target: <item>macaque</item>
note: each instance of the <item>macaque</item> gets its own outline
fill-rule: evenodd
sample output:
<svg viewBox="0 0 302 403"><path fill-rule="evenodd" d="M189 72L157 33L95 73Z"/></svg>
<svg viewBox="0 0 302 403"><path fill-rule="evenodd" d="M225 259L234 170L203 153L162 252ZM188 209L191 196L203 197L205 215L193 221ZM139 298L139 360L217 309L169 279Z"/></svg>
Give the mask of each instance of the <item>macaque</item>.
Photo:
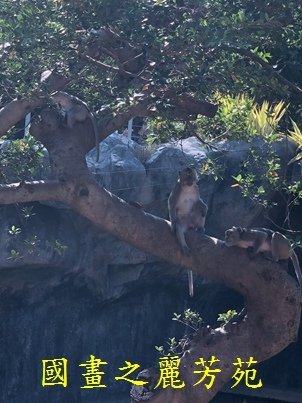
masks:
<svg viewBox="0 0 302 403"><path fill-rule="evenodd" d="M176 235L184 254L189 255L190 251L185 239L185 232L190 229L204 232L205 220L207 212L207 206L200 197L199 189L197 183L198 178L196 169L192 167L188 167L179 172L179 177L177 182L170 194L168 201L168 207L171 224L171 229ZM193 295L193 274L191 270L188 271L189 285L189 293L192 298Z"/></svg>
<svg viewBox="0 0 302 403"><path fill-rule="evenodd" d="M273 260L277 262L281 260L291 259L300 288L302 284L302 277L299 262L296 254L292 248L290 242L283 234L264 228L249 229L238 227L232 227L232 229L228 229L225 233L225 242L226 246L237 246L243 248L251 248L251 258L260 252L270 252Z"/></svg>
<svg viewBox="0 0 302 403"><path fill-rule="evenodd" d="M94 115L90 111L86 103L78 98L74 96L68 94L64 92L59 91L52 95L51 97L54 102L57 103L63 112L66 119L67 126L72 129L77 122L84 122L87 118L90 119L93 126L96 148L96 161L99 162L99 138L97 124Z"/></svg>

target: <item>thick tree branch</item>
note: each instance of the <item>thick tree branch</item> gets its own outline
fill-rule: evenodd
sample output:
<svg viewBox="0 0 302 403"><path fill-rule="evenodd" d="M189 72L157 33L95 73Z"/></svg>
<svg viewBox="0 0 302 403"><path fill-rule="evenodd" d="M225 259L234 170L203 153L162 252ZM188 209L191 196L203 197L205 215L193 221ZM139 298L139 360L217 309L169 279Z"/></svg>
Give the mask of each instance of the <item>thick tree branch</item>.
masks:
<svg viewBox="0 0 302 403"><path fill-rule="evenodd" d="M151 117L156 116L156 110L152 106L154 101L150 97L146 97L146 98L129 107L126 111L119 113L112 119L103 127L101 128L100 133L100 139L105 139L109 135L115 131L126 125L129 120L134 117Z"/></svg>
<svg viewBox="0 0 302 403"><path fill-rule="evenodd" d="M171 233L169 223L130 206L104 190L100 190L95 184L90 184L85 198L74 198L71 207L103 229L140 249L169 261L189 268L206 278L223 283L239 292L245 297L248 315L244 322L213 331L204 336L202 330L196 337L190 349L181 359L181 375L187 386L185 391L165 390L155 397L151 402L173 402L178 403L193 402L208 402L231 377L234 372L233 362L239 357L247 361L251 355L258 361L262 361L278 353L297 337L301 310L301 296L295 280L289 277L279 266L260 257L252 261L243 249L225 247L223 242L191 232L186 236L193 255L188 257L182 254L175 238ZM222 375L210 391L192 387L194 380L192 369L199 357L209 357L212 355L219 356ZM275 302L278 294L278 303Z"/></svg>
<svg viewBox="0 0 302 403"><path fill-rule="evenodd" d="M24 182L14 183L7 185L0 185L0 204L11 204L28 202L37 201L58 201L66 198L68 193L66 185L57 181L33 181L29 182Z"/></svg>
<svg viewBox="0 0 302 403"><path fill-rule="evenodd" d="M169 102L175 104L173 115L175 119L184 119L189 116L197 118L198 113L208 117L213 117L217 110L217 106L206 101L200 101L188 94L177 94L176 89L167 89L165 90L156 91L156 95L152 94L152 96L147 93L143 95L141 99L135 104L129 107L126 111L119 113L104 126L99 129L99 139L102 140L115 131L119 129L129 121L132 117L153 117L161 114L154 106L156 99L169 99ZM28 113L34 111L37 107L41 107L50 98L42 96L36 96L32 99L26 99L14 100L0 110L0 136L2 136L13 126ZM51 73L51 88L61 88L63 82L67 83L69 80L63 80L61 75ZM43 135L43 130L37 137L46 147L50 137ZM95 144L91 135L88 139L86 135L88 147L84 147L87 153ZM51 119L53 122L58 119L54 117L45 120L48 125ZM68 139L73 140L69 135ZM67 138L63 138L65 143Z"/></svg>
<svg viewBox="0 0 302 403"><path fill-rule="evenodd" d="M191 116L196 119L199 114L210 118L214 117L218 109L218 105L202 100L202 101L197 99L191 95L186 93L179 94L176 89L171 87L164 90L156 91L161 94L161 98L170 100L168 101L175 105L175 110L173 115L176 119L179 118L185 119Z"/></svg>
<svg viewBox="0 0 302 403"><path fill-rule="evenodd" d="M115 67L116 66L111 66L105 63L99 61L95 59L88 55L83 54L81 57L82 59L87 61L92 64L106 71L112 72L116 73L119 72L119 68Z"/></svg>
<svg viewBox="0 0 302 403"><path fill-rule="evenodd" d="M100 68L106 71L110 71L116 73L122 73L132 78L140 78L142 81L147 82L151 81L141 76L141 73L135 74L125 70L126 69L122 68L123 64L122 62L119 67L111 66L107 64L94 59L88 55L83 55L80 57L85 60L99 68Z"/></svg>
<svg viewBox="0 0 302 403"><path fill-rule="evenodd" d="M27 113L31 112L41 105L45 102L45 97L34 97L31 99L16 99L12 101L3 107L0 111L0 137L4 135L8 130L24 117Z"/></svg>
<svg viewBox="0 0 302 403"><path fill-rule="evenodd" d="M100 132L100 138L104 139L110 134L124 125L133 117L149 117L160 116L161 114L154 106L157 99L165 100L169 99L169 103L174 105L174 109L171 113L174 119L186 119L191 116L191 119L197 118L198 114L211 118L217 113L218 106L209 102L199 100L188 94L177 94L177 90L169 88L165 90L156 90L152 93L156 96L146 95L133 106L129 107L127 111L117 114Z"/></svg>

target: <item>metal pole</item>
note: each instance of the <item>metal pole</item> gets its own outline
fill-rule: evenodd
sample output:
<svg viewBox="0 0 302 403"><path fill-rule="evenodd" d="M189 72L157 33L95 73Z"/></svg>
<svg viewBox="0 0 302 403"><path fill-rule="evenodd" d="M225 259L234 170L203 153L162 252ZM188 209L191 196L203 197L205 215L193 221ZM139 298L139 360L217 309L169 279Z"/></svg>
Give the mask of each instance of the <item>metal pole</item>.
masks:
<svg viewBox="0 0 302 403"><path fill-rule="evenodd" d="M133 122L133 118L131 118L128 122L128 136L127 134L128 139L131 139L132 137L132 130Z"/></svg>

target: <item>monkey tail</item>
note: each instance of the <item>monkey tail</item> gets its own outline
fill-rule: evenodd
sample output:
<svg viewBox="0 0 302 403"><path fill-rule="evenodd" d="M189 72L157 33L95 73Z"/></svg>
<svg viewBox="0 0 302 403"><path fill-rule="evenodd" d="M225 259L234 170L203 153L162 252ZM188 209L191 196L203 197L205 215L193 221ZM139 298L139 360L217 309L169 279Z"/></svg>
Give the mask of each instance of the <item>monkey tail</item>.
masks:
<svg viewBox="0 0 302 403"><path fill-rule="evenodd" d="M193 297L194 293L194 288L193 271L191 270L189 270L187 271L188 275L189 289L189 293L190 297Z"/></svg>
<svg viewBox="0 0 302 403"><path fill-rule="evenodd" d="M302 286L302 276L300 267L299 262L299 261L295 252L293 251L295 250L291 250L291 254L290 257L292 261L295 271L295 272L298 282L300 286L300 289Z"/></svg>

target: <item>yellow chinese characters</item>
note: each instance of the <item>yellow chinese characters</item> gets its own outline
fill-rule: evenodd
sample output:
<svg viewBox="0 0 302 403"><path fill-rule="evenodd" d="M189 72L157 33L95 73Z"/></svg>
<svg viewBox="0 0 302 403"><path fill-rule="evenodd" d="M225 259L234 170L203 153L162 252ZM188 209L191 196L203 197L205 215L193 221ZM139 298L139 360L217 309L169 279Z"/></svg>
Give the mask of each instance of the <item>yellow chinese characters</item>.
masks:
<svg viewBox="0 0 302 403"><path fill-rule="evenodd" d="M60 385L67 388L67 359L63 358L58 359L48 359L42 360L42 387L49 386Z"/></svg>
<svg viewBox="0 0 302 403"><path fill-rule="evenodd" d="M168 388L179 389L183 388L187 385L181 378L180 368L181 358L176 355L174 356L165 356L159 359L159 375L156 379L157 383L154 387L154 389L161 387L164 389ZM42 387L59 385L67 388L68 381L67 376L67 358L42 359ZM219 366L220 361L216 356L212 355L207 358L199 357L195 363L194 374L199 375L192 387L202 384L208 390L213 387L217 375L224 371ZM249 388L261 388L263 384L261 379L256 380L257 374L257 370L251 367L258 362L253 357L249 357L247 361L237 357L233 365L237 367L232 376L234 383L231 388L236 387L240 382L244 382L245 386ZM85 368L86 372L82 373L86 383L80 387L84 389L101 388L106 388L107 386L103 381L104 372L101 367L108 364L107 362L95 357L94 355L90 355L90 359L78 365ZM115 376L115 380L119 381L122 380L130 383L136 386L142 386L149 383L147 379L134 379L130 375L140 368L139 364L124 360L126 364L118 369L125 372L122 376Z"/></svg>
<svg viewBox="0 0 302 403"><path fill-rule="evenodd" d="M209 378L208 383L205 383L205 386L208 390L212 387L215 380L216 376L215 374L221 372L221 369L217 368L216 369L212 368L212 367L214 363L221 361L214 356L211 356L210 360L206 361L205 362L204 358L199 358L199 360L195 362L195 365L200 365L203 369L199 370L195 370L194 373L199 374L203 374L202 377L192 386L195 386L203 382L208 378Z"/></svg>
<svg viewBox="0 0 302 403"><path fill-rule="evenodd" d="M185 387L185 383L179 379L178 380L179 375L179 371L180 359L178 356L166 356L161 358L159 362L160 371L160 375L159 380L155 388L159 387L161 385L164 389L170 387L176 389L183 388Z"/></svg>
<svg viewBox="0 0 302 403"><path fill-rule="evenodd" d="M126 377L131 374L139 368L141 366L138 364L132 364L131 362L127 361L125 361L126 366L124 367L120 367L119 370L124 371L124 370L127 371L128 369L128 372L122 376L118 377L115 377L116 380L123 380L131 383L137 386L141 386L148 383L147 381L137 380L133 380L129 378Z"/></svg>
<svg viewBox="0 0 302 403"><path fill-rule="evenodd" d="M237 358L237 361L232 365L239 366L233 376L232 377L237 381L233 384L231 388L232 388L238 385L240 381L244 378L245 384L247 387L252 388L259 388L263 386L261 378L258 383L249 383L251 382L249 381L254 382L257 374L256 368L250 369L242 369L243 365L245 365L249 368L252 364L256 364L258 362L253 359L254 358L250 356L249 361L245 362L243 361L239 358Z"/></svg>
<svg viewBox="0 0 302 403"><path fill-rule="evenodd" d="M105 373L98 368L101 367L99 366L108 364L107 362L100 360L102 359L97 358L96 359L94 355L90 355L90 360L87 360L86 362L79 365L80 366L86 367L86 373L82 374L85 379L86 383L85 386L81 386L81 388L89 389L96 388L101 388L108 387L104 384L102 384L102 377Z"/></svg>

